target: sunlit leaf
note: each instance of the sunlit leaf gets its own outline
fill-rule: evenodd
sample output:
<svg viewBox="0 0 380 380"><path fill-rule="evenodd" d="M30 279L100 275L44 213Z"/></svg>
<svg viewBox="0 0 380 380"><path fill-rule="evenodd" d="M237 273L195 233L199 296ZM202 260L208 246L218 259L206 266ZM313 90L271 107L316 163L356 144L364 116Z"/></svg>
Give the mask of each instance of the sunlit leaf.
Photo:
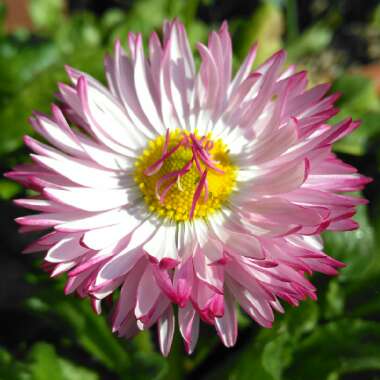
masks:
<svg viewBox="0 0 380 380"><path fill-rule="evenodd" d="M23 143L22 137L26 134L33 133L28 120L34 110L48 113L50 109L50 104L55 100L54 95L57 90L57 83L61 81L67 81L67 76L64 67L64 63L68 63L76 67L84 69L99 78L102 72L103 58L103 51L94 49L91 52L79 52L74 56L69 57L66 62L60 62L50 66L23 86L22 91L20 91L9 99L6 105L0 108L0 123L2 127L0 130L0 139L2 142L0 145L0 155L9 153L20 147Z"/></svg>

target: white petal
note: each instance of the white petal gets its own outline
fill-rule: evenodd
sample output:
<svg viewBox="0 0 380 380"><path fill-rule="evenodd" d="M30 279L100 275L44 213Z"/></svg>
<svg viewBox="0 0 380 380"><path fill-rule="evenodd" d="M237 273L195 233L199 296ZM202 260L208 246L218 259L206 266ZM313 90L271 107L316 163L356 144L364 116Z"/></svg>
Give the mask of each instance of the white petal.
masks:
<svg viewBox="0 0 380 380"><path fill-rule="evenodd" d="M173 339L175 326L175 320L173 310L171 305L167 309L158 321L158 330L159 344L161 352L165 357L169 354L171 347Z"/></svg>
<svg viewBox="0 0 380 380"><path fill-rule="evenodd" d="M155 234L143 247L143 248L149 255L155 257L159 262L163 259L169 259L178 260L178 253L176 243L176 224L164 224L158 228Z"/></svg>
<svg viewBox="0 0 380 380"><path fill-rule="evenodd" d="M91 230L116 224L121 223L128 220L133 212L133 210L129 210L125 208L119 208L112 210L98 213L82 218L81 219L78 215L78 219L71 221L55 226L55 230L70 232Z"/></svg>
<svg viewBox="0 0 380 380"><path fill-rule="evenodd" d="M63 238L51 248L49 250L45 258L47 261L56 263L69 261L83 255L90 250L80 245L80 235L76 234L75 235L69 236Z"/></svg>
<svg viewBox="0 0 380 380"><path fill-rule="evenodd" d="M159 287L155 281L153 273L150 265L148 265L145 270L140 280L137 291L137 297L135 309L135 313L136 319L146 316L150 313L158 299L161 293L161 291Z"/></svg>
<svg viewBox="0 0 380 380"><path fill-rule="evenodd" d="M126 274L133 269L143 255L142 249L137 249L131 250L127 247L114 257L107 262L99 271L96 281L96 285L100 284L106 281L111 280Z"/></svg>
<svg viewBox="0 0 380 380"><path fill-rule="evenodd" d="M219 318L215 318L215 326L218 333L223 343L227 347L231 347L235 345L237 337L237 333L238 329L237 326L237 322L236 307L232 296L227 289L225 289L224 296L224 315Z"/></svg>
<svg viewBox="0 0 380 380"><path fill-rule="evenodd" d="M110 226L105 227L92 230L85 233L82 240L83 244L88 247L95 250L99 250L105 248L115 242L127 236L132 230L138 226L142 221L136 218L131 215L128 221L124 221L121 223Z"/></svg>
<svg viewBox="0 0 380 380"><path fill-rule="evenodd" d="M45 188L44 193L50 198L58 202L86 211L103 211L123 206L129 203L133 202L133 200L137 198L138 194L132 192L126 189L117 189L103 190L74 187L66 187L65 189Z"/></svg>

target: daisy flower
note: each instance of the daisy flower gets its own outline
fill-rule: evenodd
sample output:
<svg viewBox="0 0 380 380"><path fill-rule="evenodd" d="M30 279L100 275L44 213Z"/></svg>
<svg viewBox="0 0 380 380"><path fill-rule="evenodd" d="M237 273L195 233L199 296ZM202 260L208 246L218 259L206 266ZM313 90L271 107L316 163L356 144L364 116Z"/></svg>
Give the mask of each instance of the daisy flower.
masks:
<svg viewBox="0 0 380 380"><path fill-rule="evenodd" d="M338 110L333 106L338 94L326 95L331 86L324 84L309 88L306 71L296 71L295 66L284 68L285 52L280 50L252 72L256 49L254 45L236 74L232 75L232 49L227 24L210 34L207 46L201 43L197 45L201 61L197 71L183 24L176 20L163 25L162 41L155 32L150 35L148 53L145 57L141 34L129 33L127 53L117 40L113 55L105 58L106 87L88 74L68 67L67 72L72 84L59 84L59 105L53 105L51 116L35 113L30 121L36 132L44 138L44 143L27 136L24 143L32 150L32 163L18 166L7 176L34 190L38 195L14 201L19 205L39 212L17 219L22 231L44 231L43 236L26 248L25 253L45 251L44 268L54 276L67 272L66 295L75 292L82 297L89 297L96 312L101 313L101 301L110 297L114 302L112 313L112 330L120 336L130 337L157 324L159 346L164 356L169 353L177 319L187 352L193 352L198 338L200 320L214 327L224 344L229 347L235 344L237 337L237 310L239 306L261 326L272 327L275 311L283 313L282 300L296 306L307 297L316 299L316 290L308 278L315 271L334 276L343 264L325 254L320 234L325 230L344 231L358 228L352 218L356 206L366 201L341 193L361 190L369 180L332 154L332 144L357 128L360 123L349 119L335 125L325 124Z"/></svg>

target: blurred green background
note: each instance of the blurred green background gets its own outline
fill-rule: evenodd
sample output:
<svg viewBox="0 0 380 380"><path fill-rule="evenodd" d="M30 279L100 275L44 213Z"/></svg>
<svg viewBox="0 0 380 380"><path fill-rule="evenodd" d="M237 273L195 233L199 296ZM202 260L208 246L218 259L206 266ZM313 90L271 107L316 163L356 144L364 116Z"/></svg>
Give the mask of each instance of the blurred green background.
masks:
<svg viewBox="0 0 380 380"><path fill-rule="evenodd" d="M380 8L378 1L276 0L267 1L165 0L74 1L53 0L0 0L0 165L2 171L8 171L13 165L27 160L27 152L23 146L22 135L32 132L26 120L33 110L48 111L59 81L67 81L63 66L67 63L90 73L103 81L103 55L112 49L114 39L118 36L125 41L128 31L141 31L146 38L151 31L159 29L163 20L177 16L185 23L193 46L197 40L206 40L208 32L227 18L233 36L235 69L255 40L260 42L259 62L283 46L288 50L288 62L309 70L312 84L328 81L333 82L333 90L344 93L338 104L341 110L337 120L350 115L363 121L363 126L335 146L336 153L375 181L363 192L371 204L360 208L357 217L361 227L358 231L325 235L326 249L332 256L344 261L347 266L336 279L315 275L312 281L319 287L319 301L305 302L298 308L287 307L285 316L278 315L272 330L262 329L242 314L239 318L240 329L238 343L233 349L224 349L212 328L202 326L199 343L193 356L186 356L180 339L176 336L171 355L165 360L158 352L155 330L142 333L130 342L112 336L106 317L93 315L87 300L63 296L64 277L52 280L39 269L40 259L23 256L19 252L34 236L19 236L13 219L25 213L12 205L10 198L23 196L23 190L15 184L0 177L0 262L0 380L99 380L138 379L319 380L380 380L380 194L379 190L380 146Z"/></svg>

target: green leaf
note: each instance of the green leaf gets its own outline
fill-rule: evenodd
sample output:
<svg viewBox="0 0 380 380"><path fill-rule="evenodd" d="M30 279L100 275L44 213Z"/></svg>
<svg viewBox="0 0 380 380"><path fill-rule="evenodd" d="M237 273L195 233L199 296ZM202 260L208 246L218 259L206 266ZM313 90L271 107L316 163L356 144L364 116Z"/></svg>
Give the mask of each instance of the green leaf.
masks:
<svg viewBox="0 0 380 380"><path fill-rule="evenodd" d="M130 364L130 359L128 354L123 347L120 342L112 333L107 323L104 318L95 314L89 306L88 302L82 301L76 302L68 296L67 299L62 299L54 305L55 312L67 322L72 327L77 338L82 347L90 353L107 367L114 370L119 373L123 373L127 369Z"/></svg>
<svg viewBox="0 0 380 380"><path fill-rule="evenodd" d="M359 112L342 106L339 116L330 121L333 122L348 117L361 120L361 126L345 137L334 144L334 151L359 156L361 156L367 153L369 144L376 138L380 137L380 125L379 121L380 117L380 112L376 111L363 111Z"/></svg>
<svg viewBox="0 0 380 380"><path fill-rule="evenodd" d="M0 109L0 123L2 127L0 130L0 141L3 141L0 145L0 155L8 154L19 148L23 143L22 139L23 135L33 133L28 120L34 110L49 113L50 109L50 104L55 100L54 95L57 90L57 83L61 81L67 81L67 76L64 70L64 61L50 66L36 76L29 82L23 86L23 90L11 97L5 106ZM96 77L102 77L103 53L102 49L94 49L90 51L79 51L76 55L69 58L66 63L68 63L79 68L83 68L91 74L95 74Z"/></svg>
<svg viewBox="0 0 380 380"><path fill-rule="evenodd" d="M116 8L112 8L106 11L101 19L101 23L100 24L103 31L103 33L108 33L113 29L118 26L124 23L126 15L121 9Z"/></svg>
<svg viewBox="0 0 380 380"><path fill-rule="evenodd" d="M284 17L279 7L271 3L265 3L258 7L254 14L246 21L241 21L234 33L234 40L235 52L241 60L245 56L252 45L256 42L258 42L259 46L256 62L258 64L269 58L269 56L282 47L282 36L284 29Z"/></svg>
<svg viewBox="0 0 380 380"><path fill-rule="evenodd" d="M33 380L51 380L53 375L55 380L98 380L98 375L86 368L78 366L69 361L58 356L54 347L50 344L43 342L39 342L32 347L28 355L29 366L32 377Z"/></svg>
<svg viewBox="0 0 380 380"><path fill-rule="evenodd" d="M290 364L292 356L292 348L290 344L290 340L288 334L284 334L280 335L266 344L263 350L262 356L262 360L263 368L271 375L274 380L280 380L283 378L282 375L284 369Z"/></svg>
<svg viewBox="0 0 380 380"><path fill-rule="evenodd" d="M32 380L31 374L27 367L26 363L21 363L15 360L4 348L0 347L0 380Z"/></svg>
<svg viewBox="0 0 380 380"><path fill-rule="evenodd" d="M55 31L54 36L54 41L62 53L70 57L74 56L78 54L83 56L84 53L90 55L93 49L97 49L101 46L102 38L101 25L93 14L86 12L82 12L74 14Z"/></svg>
<svg viewBox="0 0 380 380"><path fill-rule="evenodd" d="M30 0L28 4L29 4L29 13L35 27L38 29L45 31L54 31L55 28L59 27L63 20L64 2L63 0Z"/></svg>
<svg viewBox="0 0 380 380"><path fill-rule="evenodd" d="M31 363L30 367L33 380L50 380L53 373L54 375L54 380L65 380L63 376L58 358L55 352L54 347L49 344L41 342L34 345L29 354L29 359Z"/></svg>
<svg viewBox="0 0 380 380"><path fill-rule="evenodd" d="M326 252L333 257L343 261L347 266L341 270L339 281L355 281L366 276L372 265L375 257L374 232L373 228L369 223L367 213L367 206L358 206L357 213L354 219L359 223L360 227L356 231L338 232L332 232L328 231L323 234Z"/></svg>
<svg viewBox="0 0 380 380"><path fill-rule="evenodd" d="M21 186L15 182L4 179L0 179L0 199L4 200L8 200L12 199L15 195L21 191Z"/></svg>
<svg viewBox="0 0 380 380"><path fill-rule="evenodd" d="M25 361L16 360L5 350L0 347L0 380L63 380L99 380L97 374L86 368L77 365L64 358L58 356L54 347L50 344L43 342L38 342L32 346Z"/></svg>
<svg viewBox="0 0 380 380"><path fill-rule="evenodd" d="M331 280L329 282L327 291L325 295L325 307L324 314L325 318L330 319L342 316L344 312L345 302L345 294L343 289L340 283L336 280Z"/></svg>
<svg viewBox="0 0 380 380"><path fill-rule="evenodd" d="M60 321L67 331L67 338L74 344L78 344L94 358L107 368L112 371L121 375L125 375L129 371L131 363L131 358L123 345L124 341L114 336L109 325L104 316L95 314L87 300L76 299L71 296L65 296L63 293L62 284L58 284L53 282L45 283L45 281L38 280L39 285L44 284L42 289L38 296L36 294L28 303L28 307L35 312L45 314Z"/></svg>
<svg viewBox="0 0 380 380"><path fill-rule="evenodd" d="M45 42L31 45L30 42L22 43L11 43L7 40L0 42L0 80L2 84L0 91L0 95L9 96L15 93L23 90L23 86L28 82L32 80L40 73L50 66L58 61L60 54L57 46L50 42ZM2 98L0 102L5 101Z"/></svg>
<svg viewBox="0 0 380 380"><path fill-rule="evenodd" d="M305 56L318 53L327 47L331 41L332 37L332 31L326 26L322 24L316 24L306 30L307 31L302 32L300 36L292 41L286 48L289 56L289 59L294 62Z"/></svg>
<svg viewBox="0 0 380 380"><path fill-rule="evenodd" d="M314 329L318 322L319 316L319 310L317 302L310 300L306 300L297 307L293 307L287 306L285 314L283 318L286 329L293 341L297 341L302 335L308 333Z"/></svg>
<svg viewBox="0 0 380 380"><path fill-rule="evenodd" d="M342 96L339 101L338 104L354 111L380 111L380 101L377 96L374 82L368 78L357 74L347 74L339 77L334 83L332 89L333 92L340 92Z"/></svg>
<svg viewBox="0 0 380 380"><path fill-rule="evenodd" d="M62 374L65 380L97 380L100 378L99 377L96 373L92 371L87 368L78 366L67 360L62 358L59 358L59 363L61 368Z"/></svg>
<svg viewBox="0 0 380 380"><path fill-rule="evenodd" d="M342 320L337 322L332 322L319 327L306 339L301 342L295 349L293 364L286 373L286 377L292 380L318 380L325 379L335 373L340 374L369 370L380 370L380 352L379 348L380 340L380 323L358 320Z"/></svg>

